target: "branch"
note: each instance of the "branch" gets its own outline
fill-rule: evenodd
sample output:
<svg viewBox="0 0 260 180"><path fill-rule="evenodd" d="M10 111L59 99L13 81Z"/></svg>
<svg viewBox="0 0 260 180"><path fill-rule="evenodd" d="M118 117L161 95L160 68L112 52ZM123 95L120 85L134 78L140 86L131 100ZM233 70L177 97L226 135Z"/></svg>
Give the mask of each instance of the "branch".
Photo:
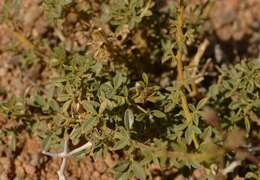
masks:
<svg viewBox="0 0 260 180"><path fill-rule="evenodd" d="M67 160L65 156L62 161L62 163L59 170L57 172L59 179L60 180L66 180L66 178L64 174L65 166L66 166L66 162ZM67 154L69 150L68 145L68 136L66 136L65 139L64 145L64 149L63 154L67 155L65 154Z"/></svg>
<svg viewBox="0 0 260 180"><path fill-rule="evenodd" d="M64 148L63 152L57 153L53 153L45 151L42 151L43 154L52 157L58 157L63 158L62 163L59 170L57 172L59 179L60 180L66 180L66 178L64 174L65 169L66 165L67 158L86 149L90 148L92 145L92 143L90 142L88 142L81 146L69 152L68 143L68 138L66 135L64 144Z"/></svg>
<svg viewBox="0 0 260 180"><path fill-rule="evenodd" d="M232 162L231 164L224 169L222 173L224 173L222 174L226 176L228 173L233 172L233 171L236 167L241 165L241 161L239 160Z"/></svg>
<svg viewBox="0 0 260 180"><path fill-rule="evenodd" d="M181 105L184 112L184 117L185 115L186 120L189 125L193 123L192 121L193 121L192 113L190 111L187 98L185 92L184 84L185 80L184 71L184 67L182 62L183 52L183 47L185 44L185 37L183 32L184 20L184 9L183 0L180 0L179 3L179 10L177 19L176 32L177 45L178 47L176 58L177 62L177 68L178 80L183 83L180 90L181 90ZM199 146L197 139L194 133L192 135L192 139L196 148L200 147Z"/></svg>
<svg viewBox="0 0 260 180"><path fill-rule="evenodd" d="M93 145L92 144L91 142L88 142L83 145L73 150L66 155L67 157L70 156L75 155L73 154L79 153L79 152L89 148Z"/></svg>
<svg viewBox="0 0 260 180"><path fill-rule="evenodd" d="M183 53L183 49L182 47L185 40L184 39L183 29L184 13L184 6L182 5L182 1L180 1L179 14L178 14L176 35L178 47L177 56L176 54L177 66L178 80L182 82L186 81L185 80L182 59ZM181 97L182 107L183 110L187 121L190 123L192 122L192 115L189 109L187 99L184 91L183 89Z"/></svg>
<svg viewBox="0 0 260 180"><path fill-rule="evenodd" d="M196 54L189 65L191 69L192 69L190 73L191 73L191 78L195 80L192 81L192 96L196 96L198 92L196 84L196 75L198 71L198 66L201 59L205 51L209 44L209 42L206 38L201 45L200 43L200 46L199 46Z"/></svg>

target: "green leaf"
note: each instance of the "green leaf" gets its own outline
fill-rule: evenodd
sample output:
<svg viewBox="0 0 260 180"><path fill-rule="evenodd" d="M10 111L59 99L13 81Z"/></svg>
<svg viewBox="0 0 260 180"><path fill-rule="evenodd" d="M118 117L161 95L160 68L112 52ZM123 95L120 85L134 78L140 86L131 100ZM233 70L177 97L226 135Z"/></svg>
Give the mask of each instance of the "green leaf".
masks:
<svg viewBox="0 0 260 180"><path fill-rule="evenodd" d="M52 137L53 139L54 135L53 133L51 134L47 134L43 140L43 146L44 148L42 149L47 150L48 150L51 145Z"/></svg>
<svg viewBox="0 0 260 180"><path fill-rule="evenodd" d="M45 88L48 89L47 93L47 97L48 99L52 99L54 97L55 91L55 86L51 84L52 85L49 85Z"/></svg>
<svg viewBox="0 0 260 180"><path fill-rule="evenodd" d="M43 97L38 95L35 95L34 97L34 101L33 102L36 107L43 107L45 105L45 101Z"/></svg>
<svg viewBox="0 0 260 180"><path fill-rule="evenodd" d="M118 106L123 106L125 103L125 97L121 96L118 96L116 95L111 98L114 100L114 101L117 107Z"/></svg>
<svg viewBox="0 0 260 180"><path fill-rule="evenodd" d="M72 140L72 144L74 144L74 145L79 143L80 138L82 133L81 129L83 129L78 125L74 126L74 127L70 135L70 139Z"/></svg>
<svg viewBox="0 0 260 180"><path fill-rule="evenodd" d="M190 126L186 129L185 134L185 139L188 145L189 144L190 145L192 141L193 135L194 131L193 133L193 128L192 127L194 126Z"/></svg>
<svg viewBox="0 0 260 180"><path fill-rule="evenodd" d="M208 97L204 97L206 98L201 99L197 105L197 110L202 109L208 102L209 98Z"/></svg>
<svg viewBox="0 0 260 180"><path fill-rule="evenodd" d="M180 131L184 130L187 126L187 123L183 124L175 125L174 128L175 131Z"/></svg>
<svg viewBox="0 0 260 180"><path fill-rule="evenodd" d="M127 140L124 138L120 139L122 140L117 141L112 149L112 150L117 151L115 150L120 150L124 148L128 145L128 140Z"/></svg>
<svg viewBox="0 0 260 180"><path fill-rule="evenodd" d="M245 176L246 179L259 179L259 175L256 174L252 172L247 172Z"/></svg>
<svg viewBox="0 0 260 180"><path fill-rule="evenodd" d="M87 133L90 131L92 131L94 127L98 124L98 119L95 117L91 117L87 119L83 122L81 132L86 134Z"/></svg>
<svg viewBox="0 0 260 180"><path fill-rule="evenodd" d="M69 100L63 104L62 108L62 112L67 113L68 110L72 102L72 100Z"/></svg>
<svg viewBox="0 0 260 180"><path fill-rule="evenodd" d="M148 86L149 80L148 75L146 73L142 73L142 78L146 86Z"/></svg>
<svg viewBox="0 0 260 180"><path fill-rule="evenodd" d="M197 134L201 134L202 132L201 131L197 126L193 125L192 128L193 132Z"/></svg>
<svg viewBox="0 0 260 180"><path fill-rule="evenodd" d="M245 126L247 134L249 134L250 130L251 130L251 126L248 116L245 116L244 119Z"/></svg>
<svg viewBox="0 0 260 180"><path fill-rule="evenodd" d="M140 179L143 180L147 179L146 178L145 171L143 167L144 166L139 165L141 164L139 163L135 161L134 161L131 166L132 169L135 176Z"/></svg>
<svg viewBox="0 0 260 180"><path fill-rule="evenodd" d="M114 89L110 82L108 82L103 84L102 84L99 89L98 94L99 92L99 97L106 98L110 99L115 93Z"/></svg>
<svg viewBox="0 0 260 180"><path fill-rule="evenodd" d="M131 129L132 129L134 122L134 115L132 110L131 109L127 109L125 112L124 117L124 122L125 126L128 130Z"/></svg>
<svg viewBox="0 0 260 180"><path fill-rule="evenodd" d="M155 110L151 111L153 116L157 117L158 118L166 118L166 114L158 110Z"/></svg>
<svg viewBox="0 0 260 180"><path fill-rule="evenodd" d="M106 110L108 106L108 102L110 102L106 99L105 99L101 102L99 110L99 114L101 114Z"/></svg>
<svg viewBox="0 0 260 180"><path fill-rule="evenodd" d="M96 63L95 65L91 67L92 70L95 74L96 72L96 75L100 74L101 71L103 67L104 66L100 63Z"/></svg>
<svg viewBox="0 0 260 180"><path fill-rule="evenodd" d="M128 171L126 172L125 172L121 174L117 177L117 180L129 180L130 179L129 175L130 175Z"/></svg>
<svg viewBox="0 0 260 180"><path fill-rule="evenodd" d="M129 161L125 160L123 160L119 162L113 167L113 171L114 170L117 172L124 172L128 169L129 165Z"/></svg>
<svg viewBox="0 0 260 180"><path fill-rule="evenodd" d="M66 83L65 87L64 87L67 93L71 96L75 95L74 94L73 87L71 86L74 86L69 83Z"/></svg>
<svg viewBox="0 0 260 180"><path fill-rule="evenodd" d="M257 108L260 108L260 99L256 99L253 103L253 106Z"/></svg>
<svg viewBox="0 0 260 180"><path fill-rule="evenodd" d="M97 114L97 112L94 107L92 102L91 101L83 100L81 103L84 109L88 112L95 114Z"/></svg>
<svg viewBox="0 0 260 180"><path fill-rule="evenodd" d="M71 96L67 94L60 94L57 99L58 101L63 102L67 101L67 100L71 99Z"/></svg>
<svg viewBox="0 0 260 180"><path fill-rule="evenodd" d="M50 99L49 102L49 104L53 111L58 112L60 107L59 106L59 105L54 99Z"/></svg>
<svg viewBox="0 0 260 180"><path fill-rule="evenodd" d="M9 141L9 144L8 144L11 150L14 151L16 150L16 144L17 140L16 139L16 135L14 131L8 131L8 136L9 136L11 141Z"/></svg>
<svg viewBox="0 0 260 180"><path fill-rule="evenodd" d="M121 73L117 73L115 77L114 76L113 81L114 89L117 89L122 85L123 81L124 81L122 76Z"/></svg>

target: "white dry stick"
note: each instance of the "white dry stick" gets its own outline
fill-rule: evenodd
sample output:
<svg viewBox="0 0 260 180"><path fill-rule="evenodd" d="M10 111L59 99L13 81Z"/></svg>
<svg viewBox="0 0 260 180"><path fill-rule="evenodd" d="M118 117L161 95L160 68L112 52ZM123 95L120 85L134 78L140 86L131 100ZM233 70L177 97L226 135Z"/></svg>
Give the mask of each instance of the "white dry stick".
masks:
<svg viewBox="0 0 260 180"><path fill-rule="evenodd" d="M66 165L67 157L65 157L67 156L63 157L62 163L59 170L57 172L59 179L60 180L66 180L66 178L64 174L65 167ZM69 150L68 145L68 136L66 136L65 139L64 145L64 149L63 154L67 155L65 154L67 154Z"/></svg>
<svg viewBox="0 0 260 180"><path fill-rule="evenodd" d="M63 43L66 39L62 32L60 32L62 31L56 28L54 34L57 35L57 36Z"/></svg>
<svg viewBox="0 0 260 180"><path fill-rule="evenodd" d="M67 156L71 156L78 153L79 152L85 150L83 149L87 149L91 147L92 145L92 143L90 142L88 142L83 145L73 150L67 154Z"/></svg>
<svg viewBox="0 0 260 180"><path fill-rule="evenodd" d="M198 69L198 66L201 59L203 55L209 44L209 40L205 39L201 45L199 46L196 54L190 63L189 66L192 70L191 75L193 77L195 77L197 73Z"/></svg>
<svg viewBox="0 0 260 180"><path fill-rule="evenodd" d="M69 153L68 140L68 135L67 137L66 135L64 144L64 148L63 152L59 153L54 153L43 151L41 152L44 154L51 157L59 157L63 158L62 163L59 170L57 172L59 179L60 180L66 180L66 176L65 178L64 172L66 165L67 158L75 154L79 153L79 152L89 148L93 145L92 144L91 142L88 142L81 146L75 149L70 152Z"/></svg>
<svg viewBox="0 0 260 180"><path fill-rule="evenodd" d="M207 69L211 61L211 59L208 59L206 63L207 64L204 64L201 70L201 72L196 75L197 74L194 75L195 79L195 84L199 84L200 82L204 80L204 77L206 73L206 69Z"/></svg>
<svg viewBox="0 0 260 180"><path fill-rule="evenodd" d="M189 70L188 72L191 79L193 79L192 85L192 89L191 96L196 96L197 92L196 82L198 81L202 81L204 77L204 74L197 74L198 70L198 67L202 57L207 48L209 44L209 40L205 39L202 44L199 45L197 52L190 63L189 64Z"/></svg>
<svg viewBox="0 0 260 180"><path fill-rule="evenodd" d="M233 162L225 168L222 173L224 174L222 175L226 175L234 170L237 166L241 165L241 161L239 160Z"/></svg>

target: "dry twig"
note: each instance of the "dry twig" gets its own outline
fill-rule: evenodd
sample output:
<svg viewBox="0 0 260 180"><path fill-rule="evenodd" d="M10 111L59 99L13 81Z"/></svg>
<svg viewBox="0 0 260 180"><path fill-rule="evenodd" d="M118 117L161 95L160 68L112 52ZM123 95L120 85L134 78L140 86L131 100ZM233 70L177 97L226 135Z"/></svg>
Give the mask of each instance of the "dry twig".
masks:
<svg viewBox="0 0 260 180"><path fill-rule="evenodd" d="M64 148L63 152L57 153L53 153L45 151L42 151L42 153L48 156L53 157L59 157L63 158L62 163L59 170L57 172L59 179L60 180L66 180L66 178L64 174L65 169L66 165L67 158L80 152L91 147L92 145L92 143L90 142L88 142L81 146L69 152L68 142L68 138L66 135L64 144Z"/></svg>

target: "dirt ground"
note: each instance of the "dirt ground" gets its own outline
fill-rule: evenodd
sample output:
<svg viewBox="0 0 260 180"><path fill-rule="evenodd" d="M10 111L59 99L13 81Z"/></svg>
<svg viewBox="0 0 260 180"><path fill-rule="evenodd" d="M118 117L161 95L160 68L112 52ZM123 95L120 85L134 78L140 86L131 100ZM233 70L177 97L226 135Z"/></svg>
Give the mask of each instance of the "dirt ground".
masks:
<svg viewBox="0 0 260 180"><path fill-rule="evenodd" d="M260 40L260 35L259 31L260 27L260 0L250 0L246 1L240 0L219 0L212 9L209 16L210 18L205 25L209 30L208 36L215 44L211 45L215 56L227 54L231 56L242 55L239 57L248 56L258 56ZM53 180L57 179L57 171L62 160L58 158L51 158L44 156L41 152L41 145L38 139L29 135L22 123L14 119L6 119L0 113L0 127L3 132L10 129L19 128L18 138L15 141L12 134L8 134L4 139L0 139L0 180L7 180L11 179L24 180L44 179ZM9 28L6 24L0 24L0 100L8 98L14 95L21 96L32 84L40 84L47 80L50 70L46 67L36 64L25 70L21 68L22 62L22 57L19 53L23 51L25 45L17 45L18 52L15 53L11 51L13 42L17 40L14 34L12 34ZM71 180L77 179L88 180L100 179L103 180L111 180L115 177L112 168L115 163L120 157L116 154L112 154L103 159L94 160L87 156L80 160L70 159L67 165L66 176ZM42 0L24 0L20 14L21 30L25 36L30 36L32 40L46 36L52 37L54 35L49 30L43 15L43 11L39 5ZM80 45L84 45L85 41L82 40L80 35L75 35L74 39L78 40ZM0 10L3 4L4 0L0 0ZM238 45L244 43L241 47ZM230 49L226 49L227 45Z"/></svg>

